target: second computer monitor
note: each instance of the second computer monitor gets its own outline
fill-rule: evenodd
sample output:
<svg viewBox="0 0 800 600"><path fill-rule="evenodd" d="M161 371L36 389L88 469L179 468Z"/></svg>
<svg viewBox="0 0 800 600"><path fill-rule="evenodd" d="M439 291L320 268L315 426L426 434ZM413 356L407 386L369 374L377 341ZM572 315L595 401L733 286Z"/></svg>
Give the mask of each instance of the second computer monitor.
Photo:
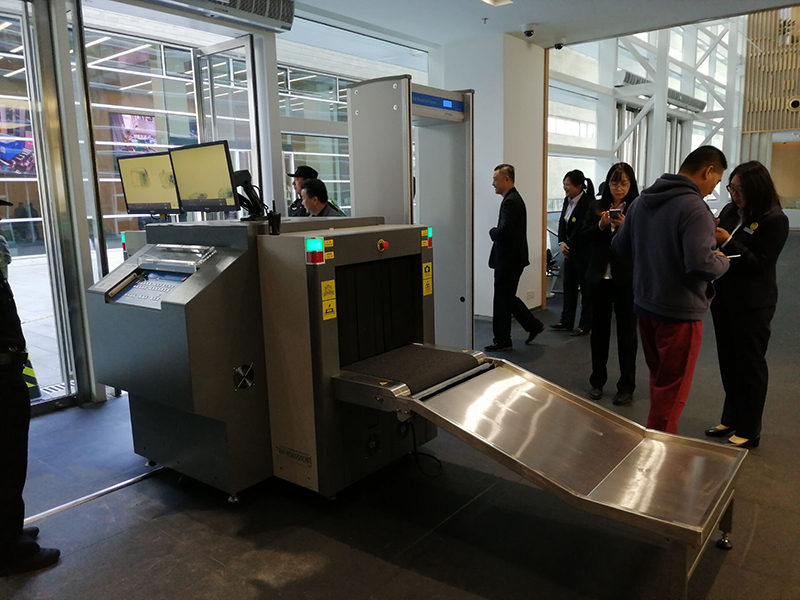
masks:
<svg viewBox="0 0 800 600"><path fill-rule="evenodd" d="M219 141L210 143L183 147L170 150L170 154L179 198L184 211L237 211L239 207L233 182L231 161L227 141Z"/></svg>

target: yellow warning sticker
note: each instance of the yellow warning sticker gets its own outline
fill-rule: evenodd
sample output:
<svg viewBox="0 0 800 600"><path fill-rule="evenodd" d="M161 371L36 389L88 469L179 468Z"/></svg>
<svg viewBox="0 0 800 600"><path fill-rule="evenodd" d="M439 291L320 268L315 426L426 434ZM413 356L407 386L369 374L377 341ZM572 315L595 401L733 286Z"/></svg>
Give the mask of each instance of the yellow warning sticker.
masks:
<svg viewBox="0 0 800 600"><path fill-rule="evenodd" d="M337 317L336 300L323 301L322 305L323 319L324 321L334 319Z"/></svg>
<svg viewBox="0 0 800 600"><path fill-rule="evenodd" d="M327 248L332 248L334 245L334 240L332 239L325 239L324 242L324 247Z"/></svg>
<svg viewBox="0 0 800 600"><path fill-rule="evenodd" d="M423 239L421 242L421 246L424 247L428 247L428 239Z"/></svg>
<svg viewBox="0 0 800 600"><path fill-rule="evenodd" d="M431 279L432 277L432 262L427 262L422 264L422 275L423 279Z"/></svg>
<svg viewBox="0 0 800 600"><path fill-rule="evenodd" d="M321 281L322 298L323 302L329 300L335 299L336 295L335 280Z"/></svg>
<svg viewBox="0 0 800 600"><path fill-rule="evenodd" d="M329 251L325 252L325 260L333 260L334 258L334 251Z"/></svg>
<svg viewBox="0 0 800 600"><path fill-rule="evenodd" d="M428 237L428 229L426 228L421 230L421 236L424 237Z"/></svg>
<svg viewBox="0 0 800 600"><path fill-rule="evenodd" d="M423 294L424 296L431 295L433 292L433 288L432 279L424 279L423 282Z"/></svg>

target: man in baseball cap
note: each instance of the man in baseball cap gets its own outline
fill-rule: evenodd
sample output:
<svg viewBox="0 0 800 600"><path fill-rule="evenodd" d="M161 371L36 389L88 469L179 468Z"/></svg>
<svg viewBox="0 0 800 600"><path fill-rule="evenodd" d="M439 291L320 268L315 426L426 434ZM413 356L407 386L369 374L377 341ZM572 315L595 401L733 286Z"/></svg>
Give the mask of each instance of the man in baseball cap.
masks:
<svg viewBox="0 0 800 600"><path fill-rule="evenodd" d="M304 206L302 202L301 192L303 183L308 180L318 178L318 172L314 169L305 165L297 167L294 173L287 174L293 178L292 184L293 188L296 193L296 200L289 206L288 213L288 217L298 217L309 216L309 213Z"/></svg>

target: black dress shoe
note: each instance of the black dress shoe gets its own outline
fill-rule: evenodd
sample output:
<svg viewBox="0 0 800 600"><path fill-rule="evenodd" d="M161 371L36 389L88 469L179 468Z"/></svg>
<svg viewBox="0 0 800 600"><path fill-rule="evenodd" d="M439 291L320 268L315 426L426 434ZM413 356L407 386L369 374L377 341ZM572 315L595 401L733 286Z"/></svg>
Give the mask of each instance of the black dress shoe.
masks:
<svg viewBox="0 0 800 600"><path fill-rule="evenodd" d="M39 535L40 531L39 527L31 526L29 527L23 527L22 533L32 539L36 539Z"/></svg>
<svg viewBox="0 0 800 600"><path fill-rule="evenodd" d="M550 325L551 328L557 330L561 330L566 331L571 329L572 328L565 325L560 321L555 324Z"/></svg>
<svg viewBox="0 0 800 600"><path fill-rule="evenodd" d="M721 429L714 427L709 429L704 432L707 437L725 437L730 435L734 433L734 428L728 427Z"/></svg>
<svg viewBox="0 0 800 600"><path fill-rule="evenodd" d="M499 352L511 350L512 346L511 342L506 343L495 343L485 346L483 350L490 352Z"/></svg>
<svg viewBox="0 0 800 600"><path fill-rule="evenodd" d="M617 392L612 401L613 405L621 406L630 404L633 400L632 393L624 392Z"/></svg>
<svg viewBox="0 0 800 600"><path fill-rule="evenodd" d="M603 389L598 387L593 387L590 391L589 395L592 400L599 400L603 395Z"/></svg>
<svg viewBox="0 0 800 600"><path fill-rule="evenodd" d="M740 448L744 448L748 449L757 448L760 442L760 435L749 439L741 443L734 442L729 439L722 443L724 444Z"/></svg>
<svg viewBox="0 0 800 600"><path fill-rule="evenodd" d="M39 570L53 565L58 562L60 555L59 549L43 548L39 548L39 551L20 557L13 557L7 562L0 563L0 576L16 574Z"/></svg>
<svg viewBox="0 0 800 600"><path fill-rule="evenodd" d="M538 335L542 333L545 330L545 326L542 324L541 328L537 331L530 332L525 342L526 345L530 345Z"/></svg>
<svg viewBox="0 0 800 600"><path fill-rule="evenodd" d="M591 332L589 330L585 330L579 327L576 327L570 334L571 337L575 337L587 335Z"/></svg>

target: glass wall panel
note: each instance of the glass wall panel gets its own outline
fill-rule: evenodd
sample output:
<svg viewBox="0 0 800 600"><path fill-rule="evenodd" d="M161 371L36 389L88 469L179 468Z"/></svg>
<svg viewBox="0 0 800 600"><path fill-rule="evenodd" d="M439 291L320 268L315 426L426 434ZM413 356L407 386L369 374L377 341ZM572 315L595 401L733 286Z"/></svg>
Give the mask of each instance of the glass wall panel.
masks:
<svg viewBox="0 0 800 600"><path fill-rule="evenodd" d="M286 173L293 173L297 166L304 165L310 166L318 171L319 177L326 185L330 197L348 216L350 213L351 199L349 152L349 143L347 138L342 138L287 134L282 134L282 144ZM294 192L291 186L291 181L287 179L286 188L286 198L288 202L294 201Z"/></svg>
<svg viewBox="0 0 800 600"><path fill-rule="evenodd" d="M576 93L551 84L549 91L548 143L590 148L597 148L597 98L588 95Z"/></svg>
<svg viewBox="0 0 800 600"><path fill-rule="evenodd" d="M56 316L54 290L51 281L59 263L53 259L56 244L50 241L46 218L51 211L38 181L37 160L28 85L29 78L37 78L37 73L29 73L26 57L29 53L23 38L21 15L25 2L4 2L0 14L0 133L0 199L11 202L13 206L0 206L0 266L13 289L37 385L28 385L32 403L54 398L70 393L71 372L68 363L68 355Z"/></svg>
<svg viewBox="0 0 800 600"><path fill-rule="evenodd" d="M163 152L172 147L197 143L198 137L191 50L149 40L86 30L87 74L89 85L100 197L107 248L108 265L111 270L122 263L123 257L121 233L141 229L148 223L159 220L149 215L128 215L117 168L117 160L122 157L151 152ZM225 59L215 60L213 69L221 86L225 81L230 87L230 63Z"/></svg>

